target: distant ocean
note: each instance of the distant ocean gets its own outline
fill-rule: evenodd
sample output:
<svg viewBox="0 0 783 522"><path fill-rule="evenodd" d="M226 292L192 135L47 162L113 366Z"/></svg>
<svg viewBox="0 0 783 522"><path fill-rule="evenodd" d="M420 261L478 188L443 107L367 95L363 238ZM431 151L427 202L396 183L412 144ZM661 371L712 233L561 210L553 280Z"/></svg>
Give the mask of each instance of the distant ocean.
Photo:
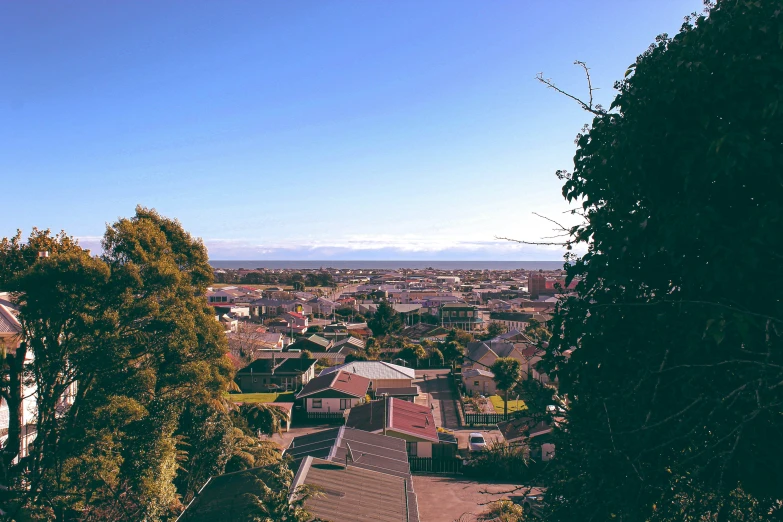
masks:
<svg viewBox="0 0 783 522"><path fill-rule="evenodd" d="M340 260L259 260L210 260L210 264L215 268L238 269L242 268L247 269L265 268L270 269L313 269L324 268L347 269L419 269L432 268L442 270L513 270L517 269L534 270L555 270L563 267L563 261L426 261Z"/></svg>

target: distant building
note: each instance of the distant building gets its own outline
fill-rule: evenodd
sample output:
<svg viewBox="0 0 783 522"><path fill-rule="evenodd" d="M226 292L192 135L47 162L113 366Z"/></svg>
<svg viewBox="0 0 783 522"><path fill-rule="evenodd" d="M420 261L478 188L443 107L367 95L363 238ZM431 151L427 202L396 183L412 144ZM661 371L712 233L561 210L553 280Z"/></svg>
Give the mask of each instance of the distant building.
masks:
<svg viewBox="0 0 783 522"><path fill-rule="evenodd" d="M460 302L447 303L440 306L439 313L441 326L448 329L454 328L469 331L471 331L479 327L483 322L478 313L476 306Z"/></svg>
<svg viewBox="0 0 783 522"><path fill-rule="evenodd" d="M546 292L546 278L543 273L539 272L531 272L528 277L528 289L531 299L537 299L541 294Z"/></svg>

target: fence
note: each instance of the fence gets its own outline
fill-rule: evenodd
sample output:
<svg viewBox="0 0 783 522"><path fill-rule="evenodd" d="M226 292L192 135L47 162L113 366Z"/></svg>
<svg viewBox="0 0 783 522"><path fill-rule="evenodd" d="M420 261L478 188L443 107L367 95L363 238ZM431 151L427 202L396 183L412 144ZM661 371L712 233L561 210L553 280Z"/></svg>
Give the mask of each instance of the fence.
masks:
<svg viewBox="0 0 783 522"><path fill-rule="evenodd" d="M409 457L410 468L412 473L445 473L458 474L462 473L463 461L458 458L451 458L437 459L426 457Z"/></svg>
<svg viewBox="0 0 783 522"><path fill-rule="evenodd" d="M465 424L469 426L493 426L500 422L507 420L503 413L464 413Z"/></svg>
<svg viewBox="0 0 783 522"><path fill-rule="evenodd" d="M320 420L329 422L340 423L344 423L345 419L343 412L307 412L307 420Z"/></svg>

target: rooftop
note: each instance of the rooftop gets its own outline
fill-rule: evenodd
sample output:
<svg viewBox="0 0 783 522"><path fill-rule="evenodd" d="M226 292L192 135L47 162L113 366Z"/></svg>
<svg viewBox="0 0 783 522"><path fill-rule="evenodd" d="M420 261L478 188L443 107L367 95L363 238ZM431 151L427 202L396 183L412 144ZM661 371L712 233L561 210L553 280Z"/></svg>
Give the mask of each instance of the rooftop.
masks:
<svg viewBox="0 0 783 522"><path fill-rule="evenodd" d="M303 398L309 396L328 390L333 390L339 394L354 397L364 397L369 387L369 379L343 371L326 374L322 374L308 382L306 386L298 393L297 398Z"/></svg>
<svg viewBox="0 0 783 522"><path fill-rule="evenodd" d="M322 370L320 376L342 370L374 380L381 379L415 379L415 370L413 369L381 361L354 361Z"/></svg>

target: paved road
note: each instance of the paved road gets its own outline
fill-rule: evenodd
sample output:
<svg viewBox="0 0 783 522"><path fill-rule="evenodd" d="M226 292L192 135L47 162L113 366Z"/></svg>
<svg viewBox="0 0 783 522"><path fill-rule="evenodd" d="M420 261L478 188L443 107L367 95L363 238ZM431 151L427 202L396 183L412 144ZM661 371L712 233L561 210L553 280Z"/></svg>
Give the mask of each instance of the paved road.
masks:
<svg viewBox="0 0 783 522"><path fill-rule="evenodd" d="M436 418L436 423L440 420L439 426L449 429L455 430L460 428L459 422L456 410L457 405L449 381L449 370L417 370L415 383L419 386L422 392L429 394L431 400L439 414L440 419Z"/></svg>

